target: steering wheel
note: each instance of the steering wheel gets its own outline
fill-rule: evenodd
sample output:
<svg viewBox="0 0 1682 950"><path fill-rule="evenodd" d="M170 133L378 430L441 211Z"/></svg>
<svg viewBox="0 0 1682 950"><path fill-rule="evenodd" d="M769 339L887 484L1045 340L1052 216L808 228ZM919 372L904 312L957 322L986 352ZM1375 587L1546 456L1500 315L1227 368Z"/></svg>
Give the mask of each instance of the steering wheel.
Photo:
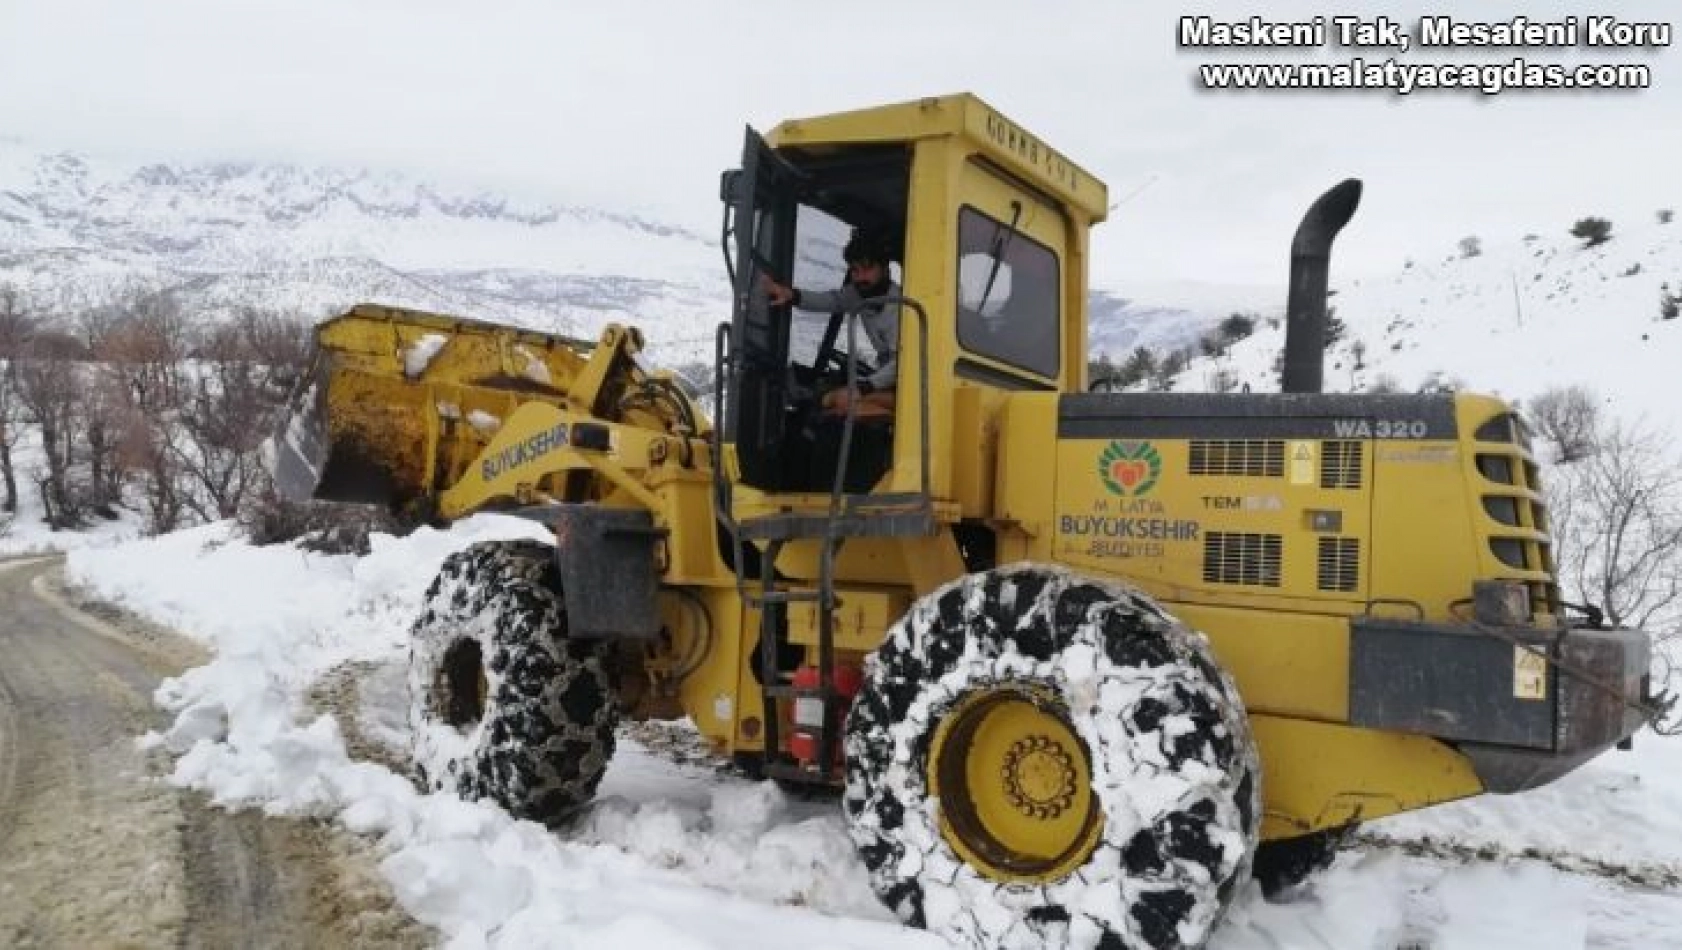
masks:
<svg viewBox="0 0 1682 950"><path fill-rule="evenodd" d="M821 378L831 377L845 379L847 365L847 354L835 346L831 346L816 355L813 360L812 369Z"/></svg>
<svg viewBox="0 0 1682 950"><path fill-rule="evenodd" d="M832 314L830 324L810 365L812 373L820 380L832 380L834 385L845 385L849 357L847 351L840 349L841 335L840 331L846 318L839 314ZM855 360L855 373L859 379L875 371L873 367L861 360Z"/></svg>
<svg viewBox="0 0 1682 950"><path fill-rule="evenodd" d="M837 322L841 317L832 314L830 326L826 329L818 350L814 356L811 365L812 373L820 379L838 373L844 377L846 369L845 355L839 350L838 343L839 334Z"/></svg>

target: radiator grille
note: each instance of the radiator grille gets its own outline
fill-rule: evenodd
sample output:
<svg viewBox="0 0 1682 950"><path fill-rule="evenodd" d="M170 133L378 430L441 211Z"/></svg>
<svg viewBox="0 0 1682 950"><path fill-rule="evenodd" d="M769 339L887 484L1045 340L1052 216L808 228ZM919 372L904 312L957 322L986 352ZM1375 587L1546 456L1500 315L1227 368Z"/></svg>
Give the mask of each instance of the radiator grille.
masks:
<svg viewBox="0 0 1682 950"><path fill-rule="evenodd" d="M1491 485L1482 494L1482 507L1489 520L1485 531L1490 552L1502 567L1531 577L1524 579L1530 591L1532 608L1538 614L1557 615L1561 607L1551 546L1549 513L1542 498L1541 477L1537 466L1527 453L1528 433L1518 417L1500 416L1479 428L1477 438L1487 443L1507 443L1505 450L1479 452L1475 456L1476 472Z"/></svg>
<svg viewBox="0 0 1682 950"><path fill-rule="evenodd" d="M1190 445L1189 473L1193 475L1271 477L1282 477L1284 469L1284 442L1280 440L1193 440Z"/></svg>
<svg viewBox="0 0 1682 950"><path fill-rule="evenodd" d="M1329 440L1322 443L1320 487L1328 489L1358 489L1362 487L1364 450L1364 442L1351 440Z"/></svg>
<svg viewBox="0 0 1682 950"><path fill-rule="evenodd" d="M1353 592L1358 589L1359 571L1359 544L1357 538L1321 537L1318 542L1318 585L1320 590L1334 592Z"/></svg>
<svg viewBox="0 0 1682 950"><path fill-rule="evenodd" d="M1282 537L1278 535L1212 532L1206 535L1203 568L1203 580L1208 583L1277 587L1281 585Z"/></svg>

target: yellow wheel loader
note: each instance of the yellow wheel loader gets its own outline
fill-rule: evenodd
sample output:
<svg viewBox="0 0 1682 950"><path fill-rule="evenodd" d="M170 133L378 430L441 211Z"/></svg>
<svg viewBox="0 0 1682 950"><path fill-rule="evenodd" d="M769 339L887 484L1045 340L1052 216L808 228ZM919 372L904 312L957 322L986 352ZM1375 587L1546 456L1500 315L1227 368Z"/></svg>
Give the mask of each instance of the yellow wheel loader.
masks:
<svg viewBox="0 0 1682 950"><path fill-rule="evenodd" d="M1282 394L1099 393L1086 391L1088 232L1109 210L1103 182L977 97L956 95L784 122L763 139L749 129L742 165L722 176L723 242L734 310L717 331L715 385L704 401L639 361L641 333L615 324L591 342L438 315L363 305L317 328L315 368L275 449L276 482L297 496L376 503L437 522L493 510L546 524L555 541L478 544L447 559L419 609L412 649L416 767L430 787L493 800L516 815L559 826L590 798L608 762L619 717L688 718L722 755L785 785L836 789L875 890L901 919L966 946L1201 947L1242 883L1281 887L1322 864L1356 823L1489 792L1513 793L1549 782L1632 735L1653 715L1647 634L1585 622L1560 602L1539 475L1523 421L1503 402L1479 395L1336 395L1319 393L1330 247L1357 204L1360 184L1347 181L1315 202L1295 235ZM844 249L855 232L876 235L892 276L883 295L842 294ZM874 377L888 359L898 365L889 400L834 399ZM811 314L788 289L846 305ZM897 320L897 332L874 353L866 331Z"/></svg>

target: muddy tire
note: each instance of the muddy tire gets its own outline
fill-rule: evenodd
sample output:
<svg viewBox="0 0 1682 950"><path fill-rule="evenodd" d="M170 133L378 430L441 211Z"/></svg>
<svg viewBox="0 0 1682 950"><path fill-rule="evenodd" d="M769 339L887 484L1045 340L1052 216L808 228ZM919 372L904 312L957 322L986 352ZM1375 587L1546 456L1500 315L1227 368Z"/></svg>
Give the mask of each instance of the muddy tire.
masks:
<svg viewBox="0 0 1682 950"><path fill-rule="evenodd" d="M846 723L847 779L843 801L852 834L879 897L903 920L967 947L1175 948L1200 946L1208 939L1240 883L1248 880L1260 816L1259 759L1233 682L1214 662L1204 637L1176 623L1140 592L1047 567L1017 566L964 577L915 603L866 664L865 682Z"/></svg>
<svg viewBox="0 0 1682 950"><path fill-rule="evenodd" d="M478 543L447 558L428 590L423 610L412 629L409 674L415 765L425 788L453 791L470 800L490 799L514 815L555 827L592 798L613 751L617 710L603 652L596 642L567 639L566 614L552 548L535 540Z"/></svg>
<svg viewBox="0 0 1682 950"><path fill-rule="evenodd" d="M1330 867L1343 844L1350 839L1359 827L1358 822L1337 828L1329 829L1298 837L1265 842L1258 847L1252 868L1252 874L1267 898L1274 898L1289 888L1302 883L1315 874Z"/></svg>

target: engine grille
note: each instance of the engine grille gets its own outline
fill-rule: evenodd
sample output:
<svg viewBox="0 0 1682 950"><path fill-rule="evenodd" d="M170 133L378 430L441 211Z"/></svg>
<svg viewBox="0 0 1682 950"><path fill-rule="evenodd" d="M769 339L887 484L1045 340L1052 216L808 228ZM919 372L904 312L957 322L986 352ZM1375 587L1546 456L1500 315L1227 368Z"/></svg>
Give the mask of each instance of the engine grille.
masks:
<svg viewBox="0 0 1682 950"><path fill-rule="evenodd" d="M1363 482L1364 442L1352 440L1327 440L1322 443L1320 486L1326 489L1361 489Z"/></svg>
<svg viewBox="0 0 1682 950"><path fill-rule="evenodd" d="M1284 442L1280 440L1193 440L1190 444L1189 471L1190 475L1211 476L1284 477Z"/></svg>
<svg viewBox="0 0 1682 950"><path fill-rule="evenodd" d="M1359 540L1355 538L1333 537L1320 537L1318 541L1318 586L1320 590L1332 592L1355 592L1359 585Z"/></svg>
<svg viewBox="0 0 1682 950"><path fill-rule="evenodd" d="M1282 539L1280 535L1245 533L1211 532L1205 535L1203 578L1206 583L1275 587L1281 586Z"/></svg>

